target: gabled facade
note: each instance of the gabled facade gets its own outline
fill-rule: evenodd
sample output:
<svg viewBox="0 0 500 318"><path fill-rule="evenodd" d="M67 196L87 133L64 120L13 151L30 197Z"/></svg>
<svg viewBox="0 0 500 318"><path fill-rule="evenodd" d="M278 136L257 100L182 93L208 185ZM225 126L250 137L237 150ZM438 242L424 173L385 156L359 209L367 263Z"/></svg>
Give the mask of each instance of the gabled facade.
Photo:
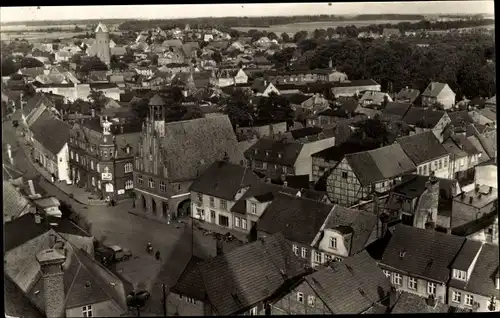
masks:
<svg viewBox="0 0 500 318"><path fill-rule="evenodd" d="M421 96L422 98L422 104L425 108L425 106L432 106L437 103L443 105L444 109L451 109L455 104L455 97L456 95L446 83L431 82Z"/></svg>

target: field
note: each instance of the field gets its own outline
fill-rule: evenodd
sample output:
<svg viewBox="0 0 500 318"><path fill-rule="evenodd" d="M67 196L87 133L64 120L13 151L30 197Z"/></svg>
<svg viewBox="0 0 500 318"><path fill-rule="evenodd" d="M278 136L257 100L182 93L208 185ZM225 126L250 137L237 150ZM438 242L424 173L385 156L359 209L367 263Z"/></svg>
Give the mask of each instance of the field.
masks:
<svg viewBox="0 0 500 318"><path fill-rule="evenodd" d="M71 38L74 36L81 34L85 34L85 32L79 32L60 31L56 32L9 32L5 33L5 32L0 33L1 39L2 41L9 42L17 38L20 39L24 39L29 42L38 41L42 42L46 40L51 40L58 39L62 40Z"/></svg>
<svg viewBox="0 0 500 318"><path fill-rule="evenodd" d="M265 30L268 32L273 32L278 35L285 32L295 33L299 31L306 31L311 32L317 29L321 29L334 28L340 26L347 26L354 25L358 27L361 26L367 26L373 24L396 24L402 22L417 22L413 20L370 20L368 21L354 20L351 21L338 21L324 22L326 21L318 22L311 22L297 23L281 25L274 25L267 28L257 27L234 27L234 29L246 32L251 29L256 29Z"/></svg>

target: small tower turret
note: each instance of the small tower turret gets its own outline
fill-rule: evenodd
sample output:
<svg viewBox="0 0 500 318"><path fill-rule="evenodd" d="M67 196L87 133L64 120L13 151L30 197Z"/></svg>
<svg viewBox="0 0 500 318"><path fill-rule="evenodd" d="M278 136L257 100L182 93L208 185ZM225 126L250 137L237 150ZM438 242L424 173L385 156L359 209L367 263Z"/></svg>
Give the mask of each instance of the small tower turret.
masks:
<svg viewBox="0 0 500 318"><path fill-rule="evenodd" d="M165 129L165 109L164 107L165 103L162 97L157 94L150 99L149 104L149 120L151 127L153 133L160 137L164 137Z"/></svg>
<svg viewBox="0 0 500 318"><path fill-rule="evenodd" d="M95 46L96 44L96 54L99 59L107 65L110 66L110 47L109 32L107 27L100 22L95 31L96 37Z"/></svg>

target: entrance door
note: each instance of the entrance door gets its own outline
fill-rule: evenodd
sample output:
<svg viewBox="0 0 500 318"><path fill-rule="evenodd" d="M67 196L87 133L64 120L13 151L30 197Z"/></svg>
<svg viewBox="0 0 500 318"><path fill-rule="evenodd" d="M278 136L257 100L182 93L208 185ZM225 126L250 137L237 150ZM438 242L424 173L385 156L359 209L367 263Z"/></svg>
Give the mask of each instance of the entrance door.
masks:
<svg viewBox="0 0 500 318"><path fill-rule="evenodd" d="M156 203L154 199L152 199L152 213L155 214L156 214Z"/></svg>
<svg viewBox="0 0 500 318"><path fill-rule="evenodd" d="M141 198L143 210L147 211L147 206L145 197L142 195L141 194Z"/></svg>
<svg viewBox="0 0 500 318"><path fill-rule="evenodd" d="M216 215L214 210L210 210L210 220L212 223L216 223Z"/></svg>
<svg viewBox="0 0 500 318"><path fill-rule="evenodd" d="M162 204L162 214L165 219L167 218L168 212L168 205L167 203L163 201Z"/></svg>

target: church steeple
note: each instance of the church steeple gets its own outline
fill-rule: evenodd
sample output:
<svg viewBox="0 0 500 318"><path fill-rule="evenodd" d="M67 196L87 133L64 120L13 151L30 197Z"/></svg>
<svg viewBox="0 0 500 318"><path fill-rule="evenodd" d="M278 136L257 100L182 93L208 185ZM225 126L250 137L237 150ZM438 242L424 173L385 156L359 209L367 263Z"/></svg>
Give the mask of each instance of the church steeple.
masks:
<svg viewBox="0 0 500 318"><path fill-rule="evenodd" d="M110 65L110 50L109 31L107 27L103 24L99 23L95 31L96 41L95 39L96 53L97 57L108 66Z"/></svg>

